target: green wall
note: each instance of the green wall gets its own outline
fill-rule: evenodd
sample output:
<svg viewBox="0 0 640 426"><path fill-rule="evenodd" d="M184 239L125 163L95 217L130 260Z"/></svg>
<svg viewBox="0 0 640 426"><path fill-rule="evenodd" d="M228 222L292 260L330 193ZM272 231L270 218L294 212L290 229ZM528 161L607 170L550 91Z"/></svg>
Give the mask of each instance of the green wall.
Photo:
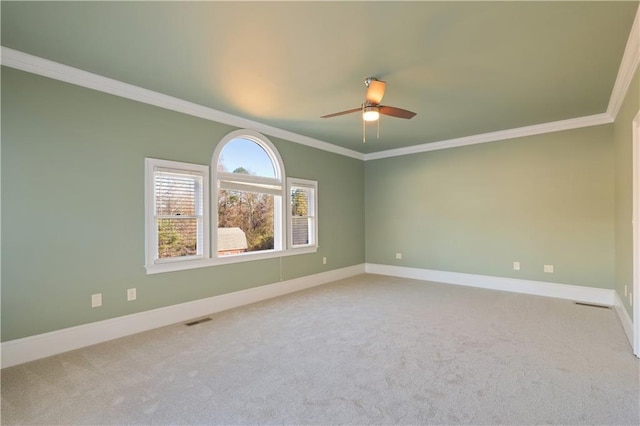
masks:
<svg viewBox="0 0 640 426"><path fill-rule="evenodd" d="M615 289L622 296L625 283L631 287L631 120L640 107L640 86L637 72L615 124L364 162L271 137L282 156L288 176L318 180L320 186L319 253L235 264L146 276L144 266L144 157L208 164L217 141L235 128L3 67L2 78L2 340L5 341L174 304L222 294L366 262ZM103 292L103 308L90 309L90 294ZM137 287L138 301L126 302L126 288ZM543 273L543 264L554 264L554 274ZM521 271L512 270L512 261L521 261ZM395 260L396 251L404 255L402 260ZM328 257L328 265L322 265L322 256Z"/></svg>
<svg viewBox="0 0 640 426"><path fill-rule="evenodd" d="M614 161L612 136L613 124L574 130L371 161L365 163L366 261L372 263L570 284L611 289L614 283ZM543 273L543 264L554 264L554 274ZM513 261L521 261L521 271L513 271ZM395 260L395 252L402 252L402 260Z"/></svg>
<svg viewBox="0 0 640 426"><path fill-rule="evenodd" d="M633 319L633 313L628 294L625 298L624 289L626 285L629 293L633 290L633 247L632 224L633 205L632 182L633 175L632 138L632 121L640 109L640 67L636 72L614 124L615 156L616 171L615 176L615 234L616 238L615 253L616 258L615 267L615 289L629 314Z"/></svg>
<svg viewBox="0 0 640 426"><path fill-rule="evenodd" d="M319 252L311 254L237 264L150 275L146 275L144 266L144 157L151 157L209 165L216 142L235 128L7 68L2 68L2 336L4 341L249 288L316 273L364 263L364 162L270 137L282 156L288 176L318 180L319 188ZM103 307L90 308L90 294L103 293ZM126 288L137 287L138 300L126 303ZM322 265L322 256L328 257L328 265Z"/></svg>

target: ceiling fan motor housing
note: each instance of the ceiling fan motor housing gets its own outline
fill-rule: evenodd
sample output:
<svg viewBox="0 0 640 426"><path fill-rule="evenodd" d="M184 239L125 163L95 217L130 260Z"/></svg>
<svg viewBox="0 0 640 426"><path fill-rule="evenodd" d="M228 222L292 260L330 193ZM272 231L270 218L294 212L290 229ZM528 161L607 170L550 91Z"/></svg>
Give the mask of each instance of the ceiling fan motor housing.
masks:
<svg viewBox="0 0 640 426"><path fill-rule="evenodd" d="M380 81L377 78L373 77L367 77L364 82L367 88L368 87L369 87L372 81Z"/></svg>

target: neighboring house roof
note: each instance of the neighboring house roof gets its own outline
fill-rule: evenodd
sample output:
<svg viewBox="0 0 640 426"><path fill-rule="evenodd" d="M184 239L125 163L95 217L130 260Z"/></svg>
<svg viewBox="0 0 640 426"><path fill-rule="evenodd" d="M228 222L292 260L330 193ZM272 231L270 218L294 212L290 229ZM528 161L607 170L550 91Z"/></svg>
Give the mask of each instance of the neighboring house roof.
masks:
<svg viewBox="0 0 640 426"><path fill-rule="evenodd" d="M241 250L246 250L248 247L247 242L246 235L244 231L237 227L231 228L218 228L218 252L226 251Z"/></svg>

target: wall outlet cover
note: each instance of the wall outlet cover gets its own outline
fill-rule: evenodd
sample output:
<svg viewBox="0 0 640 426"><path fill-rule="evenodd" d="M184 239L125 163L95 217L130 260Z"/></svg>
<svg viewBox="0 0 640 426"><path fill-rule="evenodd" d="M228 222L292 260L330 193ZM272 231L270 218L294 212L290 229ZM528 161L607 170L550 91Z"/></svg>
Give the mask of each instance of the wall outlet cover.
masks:
<svg viewBox="0 0 640 426"><path fill-rule="evenodd" d="M96 293L98 294L92 294L91 297L91 307L93 308L102 306L102 294L100 293Z"/></svg>
<svg viewBox="0 0 640 426"><path fill-rule="evenodd" d="M137 293L136 288L132 288L127 290L127 301L131 301L136 300L137 296Z"/></svg>

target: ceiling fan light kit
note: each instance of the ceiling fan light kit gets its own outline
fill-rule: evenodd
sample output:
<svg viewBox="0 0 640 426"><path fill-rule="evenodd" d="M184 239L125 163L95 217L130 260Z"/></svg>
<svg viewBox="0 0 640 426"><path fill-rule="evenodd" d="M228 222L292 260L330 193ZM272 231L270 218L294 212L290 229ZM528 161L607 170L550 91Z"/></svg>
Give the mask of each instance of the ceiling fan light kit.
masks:
<svg viewBox="0 0 640 426"><path fill-rule="evenodd" d="M363 112L362 117L364 121L370 122L378 120L380 115L379 111L379 107L375 106L369 106L363 105Z"/></svg>
<svg viewBox="0 0 640 426"><path fill-rule="evenodd" d="M365 98L365 102L361 104L361 108L357 108L326 115L320 118L330 118L355 112L361 111L363 123L363 142L366 142L365 135L365 123L377 121L379 127L379 119L381 114L397 118L410 119L414 117L417 113L392 106L379 105L384 95L386 87L386 82L377 79L373 77L367 77L364 81L367 90Z"/></svg>

